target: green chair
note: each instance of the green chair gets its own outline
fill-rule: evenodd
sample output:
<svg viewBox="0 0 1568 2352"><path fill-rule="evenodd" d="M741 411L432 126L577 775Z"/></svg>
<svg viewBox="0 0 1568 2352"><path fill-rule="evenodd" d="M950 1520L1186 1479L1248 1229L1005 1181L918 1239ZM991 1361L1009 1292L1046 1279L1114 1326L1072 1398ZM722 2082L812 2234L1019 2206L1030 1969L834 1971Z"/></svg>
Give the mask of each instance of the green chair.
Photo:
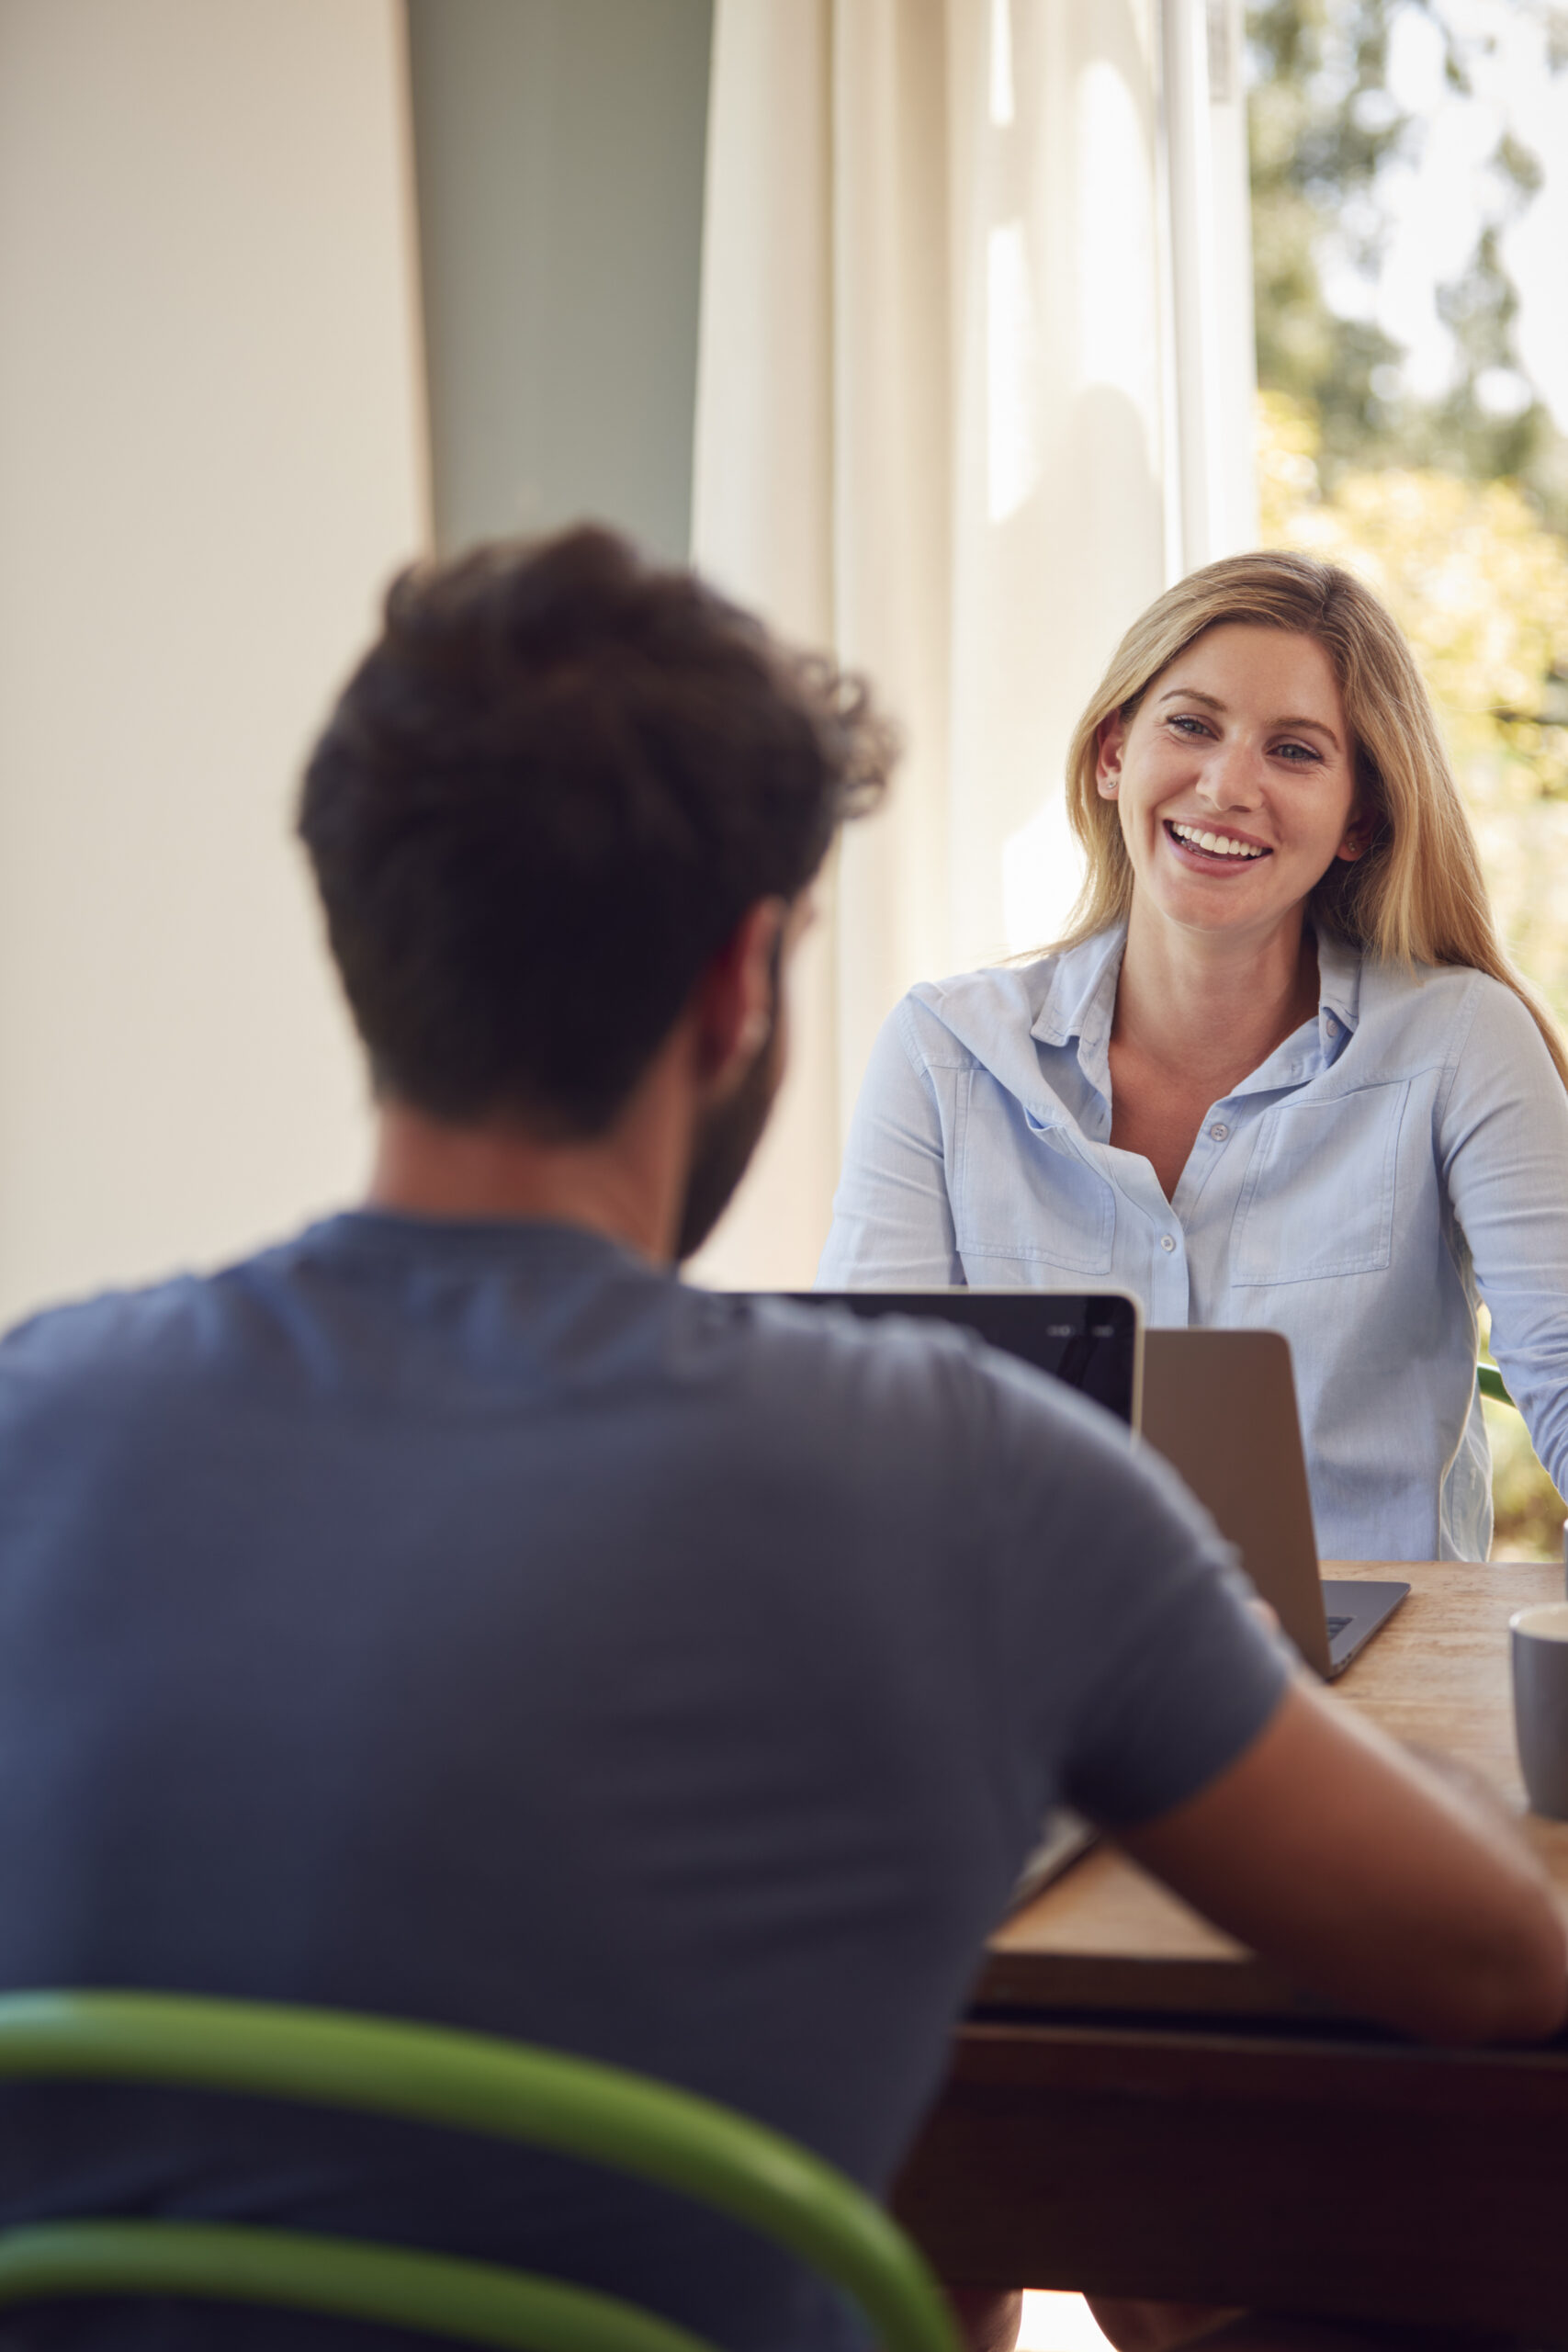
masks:
<svg viewBox="0 0 1568 2352"><path fill-rule="evenodd" d="M0 2078L108 2080L272 2096L451 2126L592 2160L688 2195L780 2243L861 2307L884 2352L957 2352L950 2311L921 2257L884 2211L837 2169L773 2131L705 2099L592 2061L454 2030L339 2012L149 1994L42 1992L0 1996ZM549 2352L713 2352L698 2336L622 2301L533 2274L412 2249L254 2227L145 2220L81 2220L0 2231L0 2307L66 2296L169 2294L285 2306L415 2328L463 2342Z"/></svg>
<svg viewBox="0 0 1568 2352"><path fill-rule="evenodd" d="M1500 1372L1493 1365L1483 1363L1477 1367L1477 1385L1482 1395L1506 1406L1514 1406L1514 1401L1503 1380Z"/></svg>

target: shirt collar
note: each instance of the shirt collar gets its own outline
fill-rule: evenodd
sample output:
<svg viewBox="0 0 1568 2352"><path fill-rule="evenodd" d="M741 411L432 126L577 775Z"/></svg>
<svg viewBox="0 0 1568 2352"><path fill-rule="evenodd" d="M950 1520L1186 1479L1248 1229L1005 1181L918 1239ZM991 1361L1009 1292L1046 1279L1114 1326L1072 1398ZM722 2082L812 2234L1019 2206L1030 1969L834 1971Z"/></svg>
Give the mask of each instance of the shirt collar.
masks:
<svg viewBox="0 0 1568 2352"><path fill-rule="evenodd" d="M1046 994L1032 1027L1032 1035L1042 1044L1059 1048L1077 1039L1078 1064L1085 1077L1105 1101L1110 1099L1109 1043L1114 1014L1116 990L1125 943L1125 924L1118 924L1072 947L1055 960Z"/></svg>
<svg viewBox="0 0 1568 2352"><path fill-rule="evenodd" d="M1125 924L1118 924L1071 947L1052 960L1048 986L1032 1027L1032 1035L1041 1043L1060 1047L1075 1038L1084 1042L1101 1034L1108 1038L1114 1009L1115 994L1125 942Z"/></svg>
<svg viewBox="0 0 1568 2352"><path fill-rule="evenodd" d="M1269 1057L1232 1091L1235 1097L1269 1092L1303 1083L1323 1074L1338 1057L1357 1026L1361 961L1360 950L1325 933L1317 942L1320 990L1315 1025L1310 1020L1282 1042Z"/></svg>
<svg viewBox="0 0 1568 2352"><path fill-rule="evenodd" d="M1109 1044L1126 933L1123 922L1084 940L1052 960L1047 987L1031 1028L1032 1038L1058 1049L1077 1040L1078 1063L1086 1077L1106 1100L1110 1100ZM1358 1025L1361 950L1325 930L1317 938L1320 987L1317 1030L1318 1054L1292 1070L1295 1082L1333 1063ZM1280 1081L1274 1057L1240 1091Z"/></svg>
<svg viewBox="0 0 1568 2352"><path fill-rule="evenodd" d="M1109 1028L1125 943L1125 924L1116 924L1066 951L1052 960L1048 984L1031 1029L1032 1036L1055 1047ZM1335 933L1324 932L1316 939L1320 980L1320 1014L1331 1012L1347 1032L1353 1033L1358 1023L1362 953Z"/></svg>
<svg viewBox="0 0 1568 2352"><path fill-rule="evenodd" d="M1320 978L1319 1035L1325 1059L1333 1059L1348 1037L1355 1032L1359 1018L1359 1001L1362 958L1360 950L1332 933L1320 931L1316 939Z"/></svg>

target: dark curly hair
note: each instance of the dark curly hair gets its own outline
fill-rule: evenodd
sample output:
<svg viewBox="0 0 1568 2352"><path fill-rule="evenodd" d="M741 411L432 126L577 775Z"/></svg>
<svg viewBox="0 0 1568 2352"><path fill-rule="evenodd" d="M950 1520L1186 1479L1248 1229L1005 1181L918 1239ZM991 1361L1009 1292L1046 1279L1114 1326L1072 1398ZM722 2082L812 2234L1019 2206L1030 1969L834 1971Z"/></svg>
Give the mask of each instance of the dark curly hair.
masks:
<svg viewBox="0 0 1568 2352"><path fill-rule="evenodd" d="M538 1133L589 1137L610 1125L679 1015L699 975L757 899L796 897L816 873L841 820L876 803L895 755L890 733L862 684L778 646L761 624L687 572L655 569L609 530L582 526L541 543L485 545L451 562L412 568L388 592L384 630L345 688L307 766L298 824L324 905L330 942L378 1091L454 1124L509 1114Z"/></svg>

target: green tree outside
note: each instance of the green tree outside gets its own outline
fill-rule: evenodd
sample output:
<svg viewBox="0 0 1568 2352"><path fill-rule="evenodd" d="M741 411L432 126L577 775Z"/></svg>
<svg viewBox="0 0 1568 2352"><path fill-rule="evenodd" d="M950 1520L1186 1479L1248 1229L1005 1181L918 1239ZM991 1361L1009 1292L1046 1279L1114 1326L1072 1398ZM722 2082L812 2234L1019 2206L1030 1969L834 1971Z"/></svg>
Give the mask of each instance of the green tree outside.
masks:
<svg viewBox="0 0 1568 2352"><path fill-rule="evenodd" d="M1436 299L1453 347L1450 386L1438 400L1417 401L1404 385L1401 348L1367 319L1337 315L1323 293L1327 262L1374 281L1391 233L1382 182L1420 133L1387 86L1390 40L1402 9L1418 9L1441 37L1448 85L1461 96L1504 9L1538 22L1551 71L1568 63L1568 10L1543 0L1270 0L1248 19L1254 74L1250 110L1258 376L1258 476L1263 543L1299 547L1356 570L1385 599L1411 639L1439 708L1509 954L1568 1026L1568 445L1518 367L1515 338L1518 298L1502 261L1501 234L1542 183L1540 161L1505 127L1491 157L1471 263ZM1565 1509L1534 1455L1517 1413L1487 1404L1500 1555L1556 1556ZM1499 412L1496 386L1519 388Z"/></svg>

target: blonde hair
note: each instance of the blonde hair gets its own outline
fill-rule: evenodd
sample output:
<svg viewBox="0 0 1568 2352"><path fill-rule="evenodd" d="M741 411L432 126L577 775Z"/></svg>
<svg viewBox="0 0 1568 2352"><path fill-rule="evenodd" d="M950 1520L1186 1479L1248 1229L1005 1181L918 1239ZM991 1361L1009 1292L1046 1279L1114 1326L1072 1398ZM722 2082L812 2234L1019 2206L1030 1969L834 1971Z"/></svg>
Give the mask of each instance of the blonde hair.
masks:
<svg viewBox="0 0 1568 2352"><path fill-rule="evenodd" d="M1129 722L1151 684L1205 630L1225 622L1267 627L1310 636L1324 649L1333 667L1355 744L1358 800L1368 831L1366 849L1356 862L1335 861L1309 896L1313 923L1392 965L1459 965L1485 973L1513 991L1532 1015L1566 1087L1568 1057L1554 1021L1509 964L1497 937L1474 842L1424 682L1398 625L1371 591L1343 569L1293 551L1262 550L1213 562L1170 588L1129 629L1074 733L1065 784L1069 819L1088 858L1088 874L1057 952L1127 918L1134 881L1115 807L1096 790L1100 728L1115 713Z"/></svg>

